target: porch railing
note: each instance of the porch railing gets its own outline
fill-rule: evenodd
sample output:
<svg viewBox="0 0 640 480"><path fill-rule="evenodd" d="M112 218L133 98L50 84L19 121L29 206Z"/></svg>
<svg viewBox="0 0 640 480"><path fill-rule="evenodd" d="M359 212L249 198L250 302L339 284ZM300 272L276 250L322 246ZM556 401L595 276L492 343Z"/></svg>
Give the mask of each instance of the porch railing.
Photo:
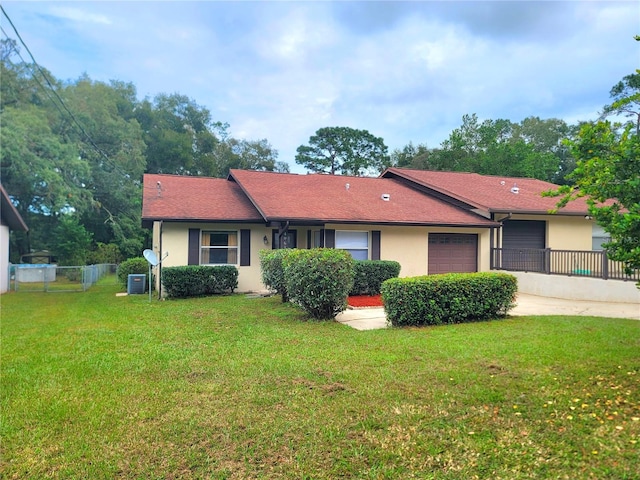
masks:
<svg viewBox="0 0 640 480"><path fill-rule="evenodd" d="M541 249L514 249L492 248L490 268L496 270L531 272L560 275L631 281L640 281L640 271L635 271L629 276L625 272L623 263L609 260L605 251L588 251Z"/></svg>

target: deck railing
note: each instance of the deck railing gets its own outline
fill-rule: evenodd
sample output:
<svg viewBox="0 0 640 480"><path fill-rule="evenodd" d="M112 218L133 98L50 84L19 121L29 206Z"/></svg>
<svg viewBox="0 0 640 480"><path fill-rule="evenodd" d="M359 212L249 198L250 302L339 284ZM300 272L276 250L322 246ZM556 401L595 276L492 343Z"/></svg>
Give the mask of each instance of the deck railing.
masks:
<svg viewBox="0 0 640 480"><path fill-rule="evenodd" d="M514 249L492 248L490 269L497 270L532 272L560 275L631 281L640 281L640 271L636 271L629 275L625 273L624 265L620 262L613 261L608 258L605 251L586 251L542 249Z"/></svg>

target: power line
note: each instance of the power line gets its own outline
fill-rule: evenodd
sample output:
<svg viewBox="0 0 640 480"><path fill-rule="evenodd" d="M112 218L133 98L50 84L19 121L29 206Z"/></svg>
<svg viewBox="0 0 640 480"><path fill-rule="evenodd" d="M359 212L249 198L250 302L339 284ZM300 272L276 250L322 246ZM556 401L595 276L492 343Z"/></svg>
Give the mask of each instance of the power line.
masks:
<svg viewBox="0 0 640 480"><path fill-rule="evenodd" d="M57 108L61 115L65 116L65 113L57 102L55 102L50 92L40 81L37 76L33 75L32 77L38 84L46 94L51 101ZM13 51L15 52L25 65L29 65L18 50L14 48ZM10 38L2 26L0 26L0 30L4 34L6 38Z"/></svg>
<svg viewBox="0 0 640 480"><path fill-rule="evenodd" d="M116 170L120 170L120 173L126 176L129 176L124 170L120 169L119 165L112 161L104 151L98 147L94 141L64 102L49 79L45 72L38 63L29 48L26 44L9 16L2 5L0 3L0 9L5 17L8 21L20 42L24 47L31 59L33 64L44 79L49 87L50 91L54 94L62 107L95 151L102 155L107 162L111 166ZM34 78L38 83L47 93L49 92L37 79L34 74ZM26 64L24 58L17 52L22 61ZM60 108L56 102L52 101L60 111ZM9 38L3 28L2 32ZM63 115L65 114L61 111Z"/></svg>

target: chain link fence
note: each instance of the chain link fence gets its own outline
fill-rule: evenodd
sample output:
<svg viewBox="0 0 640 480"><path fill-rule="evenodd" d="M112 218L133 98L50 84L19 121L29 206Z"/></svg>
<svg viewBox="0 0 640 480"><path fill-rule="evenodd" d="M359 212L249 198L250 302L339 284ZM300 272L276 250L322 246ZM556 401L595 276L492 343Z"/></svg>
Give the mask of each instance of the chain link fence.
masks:
<svg viewBox="0 0 640 480"><path fill-rule="evenodd" d="M85 291L105 276L113 275L114 285L117 281L116 272L117 264L100 264L85 266L61 266L45 264L37 264L31 265L23 264L10 266L10 289L16 291L53 292L70 292Z"/></svg>

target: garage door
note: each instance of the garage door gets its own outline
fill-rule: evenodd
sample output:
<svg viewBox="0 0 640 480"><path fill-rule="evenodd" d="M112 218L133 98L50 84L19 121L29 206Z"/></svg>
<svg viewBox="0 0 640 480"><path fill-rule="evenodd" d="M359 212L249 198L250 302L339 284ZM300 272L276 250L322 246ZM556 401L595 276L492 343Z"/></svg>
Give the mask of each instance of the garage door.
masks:
<svg viewBox="0 0 640 480"><path fill-rule="evenodd" d="M432 234L429 234L428 269L429 274L446 273L477 272L477 235L473 234Z"/></svg>
<svg viewBox="0 0 640 480"><path fill-rule="evenodd" d="M545 256L543 250L546 244L546 221L512 220L503 222L502 233L502 268L506 270L520 271L541 272L545 272Z"/></svg>

